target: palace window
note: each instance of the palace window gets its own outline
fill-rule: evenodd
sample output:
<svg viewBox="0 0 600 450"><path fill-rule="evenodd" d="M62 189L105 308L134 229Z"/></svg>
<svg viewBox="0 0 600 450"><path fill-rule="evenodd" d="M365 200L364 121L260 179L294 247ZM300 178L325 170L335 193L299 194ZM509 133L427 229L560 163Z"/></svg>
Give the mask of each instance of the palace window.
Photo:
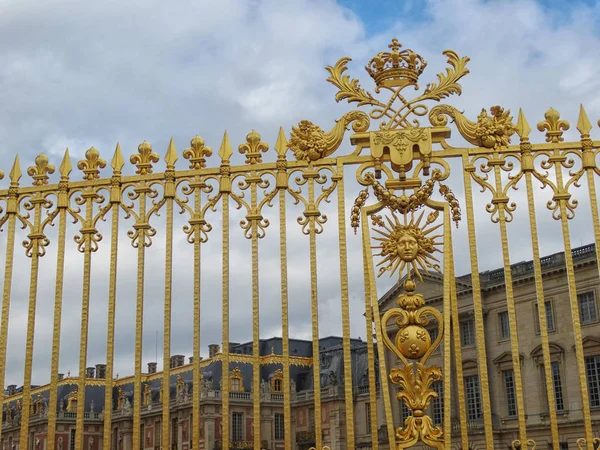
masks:
<svg viewBox="0 0 600 450"><path fill-rule="evenodd" d="M552 302L548 300L544 302L547 331L554 331L554 322ZM535 306L535 314L536 332L540 332L539 312L538 303Z"/></svg>
<svg viewBox="0 0 600 450"><path fill-rule="evenodd" d="M504 340L505 339L510 339L510 324L509 320L508 311L503 311L498 314L499 320L499 324L500 338Z"/></svg>
<svg viewBox="0 0 600 450"><path fill-rule="evenodd" d="M562 386L559 362L552 362L551 364L554 394L556 410L560 411L564 410L564 402L562 390Z"/></svg>
<svg viewBox="0 0 600 450"><path fill-rule="evenodd" d="M404 400L402 400L401 403L401 409L402 423L411 415L411 411Z"/></svg>
<svg viewBox="0 0 600 450"><path fill-rule="evenodd" d="M577 295L578 300L580 319L581 323L584 324L591 323L597 321L597 311L595 298L593 290Z"/></svg>
<svg viewBox="0 0 600 450"><path fill-rule="evenodd" d="M230 376L230 391L233 392L242 392L243 390L243 378L240 369L236 367L231 371Z"/></svg>
<svg viewBox="0 0 600 450"><path fill-rule="evenodd" d="M437 381L432 384L432 389L438 394L437 398L432 399L432 417L434 424L439 425L443 423L444 403L444 387L443 382Z"/></svg>
<svg viewBox="0 0 600 450"><path fill-rule="evenodd" d="M585 358L586 373L588 386L588 394L591 407L600 407L600 356L593 356Z"/></svg>
<svg viewBox="0 0 600 450"><path fill-rule="evenodd" d="M515 390L514 373L513 369L503 370L503 376L504 386L507 404L507 412L508 416L517 416L516 394Z"/></svg>
<svg viewBox="0 0 600 450"><path fill-rule="evenodd" d="M283 373L281 369L278 369L273 375L271 378L270 382L271 386L271 390L274 392L282 392L283 390Z"/></svg>
<svg viewBox="0 0 600 450"><path fill-rule="evenodd" d="M471 318L471 320L462 321L460 324L461 338L461 342L462 346L469 346L474 345L475 341L475 331L474 322Z"/></svg>
<svg viewBox="0 0 600 450"><path fill-rule="evenodd" d="M467 410L467 415L469 420L475 420L480 418L482 414L481 398L479 378L477 374L472 376L468 376L464 378L466 396Z"/></svg>
<svg viewBox="0 0 600 450"><path fill-rule="evenodd" d="M145 446L145 429L144 424L141 424L140 427L140 450L144 450Z"/></svg>
<svg viewBox="0 0 600 450"><path fill-rule="evenodd" d="M70 450L74 450L75 449L76 431L74 428L70 430L70 437L69 446Z"/></svg>
<svg viewBox="0 0 600 450"><path fill-rule="evenodd" d="M275 436L275 440L284 440L285 438L285 434L284 415L279 413L275 413L274 419L276 420L274 422L275 428L274 432Z"/></svg>
<svg viewBox="0 0 600 450"><path fill-rule="evenodd" d="M232 412L232 420L231 424L232 424L231 430L232 436L232 440L239 441L243 440L243 413L237 412Z"/></svg>
<svg viewBox="0 0 600 450"><path fill-rule="evenodd" d="M159 421L155 421L154 428L154 447L156 448L160 448L162 444L161 441L161 422Z"/></svg>
<svg viewBox="0 0 600 450"><path fill-rule="evenodd" d="M437 338L439 334L439 330L437 326L430 328L428 328L428 332L429 332L432 344L434 343ZM441 343L440 342L440 346L438 346L434 352L438 352L439 351L441 347Z"/></svg>
<svg viewBox="0 0 600 450"><path fill-rule="evenodd" d="M365 404L365 412L366 430L366 434L370 434L372 430L371 425L371 405L368 401Z"/></svg>

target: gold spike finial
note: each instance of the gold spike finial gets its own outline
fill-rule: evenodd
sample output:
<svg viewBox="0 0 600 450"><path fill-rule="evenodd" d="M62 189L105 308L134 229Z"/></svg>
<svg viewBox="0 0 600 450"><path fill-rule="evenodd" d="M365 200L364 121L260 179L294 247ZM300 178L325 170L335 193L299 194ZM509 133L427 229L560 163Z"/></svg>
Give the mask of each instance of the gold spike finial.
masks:
<svg viewBox="0 0 600 450"><path fill-rule="evenodd" d="M225 131L221 145L218 153L221 158L222 162L229 162L229 159L233 153L229 140L228 134L227 131Z"/></svg>
<svg viewBox="0 0 600 450"><path fill-rule="evenodd" d="M287 141L283 127L280 127L280 128L277 140L275 145L275 149L277 152L280 158L284 158L286 153L288 149L288 145Z"/></svg>
<svg viewBox="0 0 600 450"><path fill-rule="evenodd" d="M11 184L16 185L17 185L22 175L18 154L17 154L14 161L12 168L9 174L9 177L11 181Z"/></svg>
<svg viewBox="0 0 600 450"><path fill-rule="evenodd" d="M178 157L174 143L174 140L172 136L171 138L167 152L165 156L165 160L167 167L167 169L171 169L171 170L175 168L175 163L178 159Z"/></svg>
<svg viewBox="0 0 600 450"><path fill-rule="evenodd" d="M582 104L580 104L580 109L579 116L577 124L577 130L581 133L582 137L589 137L589 134L592 128L591 124L584 108Z"/></svg>
<svg viewBox="0 0 600 450"><path fill-rule="evenodd" d="M519 109L518 120L516 126L516 131L522 141L528 140L531 129L526 119L522 109Z"/></svg>
<svg viewBox="0 0 600 450"><path fill-rule="evenodd" d="M121 144L117 143L113 158L112 157L111 166L113 169L114 173L120 173L122 168L124 165L124 160L121 151L120 145Z"/></svg>
<svg viewBox="0 0 600 450"><path fill-rule="evenodd" d="M59 172L61 175L61 179L66 180L69 178L69 175L72 170L72 168L70 160L70 156L68 147L67 147L64 154L63 159L60 166L59 167Z"/></svg>

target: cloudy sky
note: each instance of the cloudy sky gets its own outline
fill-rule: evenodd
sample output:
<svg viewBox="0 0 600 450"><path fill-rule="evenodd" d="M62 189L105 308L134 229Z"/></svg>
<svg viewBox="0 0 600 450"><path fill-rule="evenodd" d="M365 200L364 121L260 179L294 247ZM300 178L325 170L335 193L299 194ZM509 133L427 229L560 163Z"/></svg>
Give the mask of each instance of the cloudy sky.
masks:
<svg viewBox="0 0 600 450"><path fill-rule="evenodd" d="M137 145L145 139L163 156L172 136L180 155L197 133L216 151L208 164L218 165L217 151L225 129L235 149L253 128L273 147L280 125L287 131L300 120L309 119L328 130L339 116L352 107L334 102L335 88L325 82L325 66L346 55L353 57L350 70L368 89L373 87L362 66L395 37L430 62L423 80L432 81L446 63L441 51L449 48L471 57L470 74L462 81L463 95L448 100L474 120L481 108L499 104L516 113L522 106L533 129L550 105L573 124L566 136L578 139L575 129L579 104L583 102L594 125L600 115L599 5L588 2L481 1L469 0L439 2L301 1L137 2L0 1L0 166L8 175L15 153L19 154L23 170L43 151L57 167L67 146L75 164L93 144L109 162L118 141L126 157L136 152ZM136 254L125 234L132 224L124 220L121 224L119 259L115 369L121 376L133 373ZM325 210L331 217L318 241L320 335L341 334L336 198ZM147 253L143 361L162 360L164 256L164 214L153 221L159 231ZM172 353L192 354L192 248L181 231L185 216L176 219L173 307ZM302 210L290 207L288 214L291 334L301 338L310 338L308 243L295 220ZM250 245L237 225L243 214L232 212L231 341L245 341L251 339ZM221 261L220 214L212 215L214 229L202 252L202 349L221 340ZM79 352L82 258L71 239L78 226L70 226L59 371L77 373ZM276 211L270 211L271 226L260 244L261 338L281 335L278 221ZM56 230L47 230L52 243L41 263L35 342L33 383L48 381L56 260ZM30 262L17 245L9 333L6 384L22 384ZM106 361L106 312L110 234L106 224L99 225L105 237L92 261L92 290L88 366ZM365 336L360 239L348 232L352 336ZM497 227L491 225L483 209L490 196L477 196L478 245L487 251L480 261L482 270L501 266ZM523 213L509 226L512 262L531 258L527 221ZM583 184L577 218L573 225L572 245L592 242L587 193ZM548 193L540 192L543 250L545 254L561 250L559 229L542 208ZM470 272L466 251L456 256L457 274ZM455 235L455 245L466 245L465 223ZM352 202L358 188L349 183L346 202ZM461 199L462 180L459 176L452 187ZM5 234L0 235L0 254L5 255ZM389 281L379 284L380 295L391 285ZM535 131L531 139L540 142L544 137ZM177 168L185 168L187 163L180 157ZM349 144L338 152L350 152ZM31 183L26 174L21 183ZM73 180L82 175L74 170Z"/></svg>

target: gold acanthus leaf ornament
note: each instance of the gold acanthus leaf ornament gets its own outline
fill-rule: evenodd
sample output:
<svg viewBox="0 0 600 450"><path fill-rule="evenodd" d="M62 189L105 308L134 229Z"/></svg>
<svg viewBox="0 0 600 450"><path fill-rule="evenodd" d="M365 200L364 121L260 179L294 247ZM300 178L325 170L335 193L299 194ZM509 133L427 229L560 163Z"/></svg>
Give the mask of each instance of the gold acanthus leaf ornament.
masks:
<svg viewBox="0 0 600 450"><path fill-rule="evenodd" d="M292 127L291 135L288 146L292 151L297 160L312 162L329 156L335 152L341 144L347 127L352 123L353 131L357 133L367 131L371 122L368 117L364 112L358 111L352 111L347 113L339 119L331 131L326 133L318 126L307 120L300 121L298 126Z"/></svg>
<svg viewBox="0 0 600 450"><path fill-rule="evenodd" d="M447 116L452 118L461 136L470 143L477 146L496 150L507 147L510 143L510 139L517 129L510 114L510 110L505 110L499 106L492 106L490 109L490 116L484 108L478 116L477 122L473 122L466 118L462 113L452 106L446 105L440 105L433 108L429 114L429 118L432 125L438 127L445 127L448 121Z"/></svg>

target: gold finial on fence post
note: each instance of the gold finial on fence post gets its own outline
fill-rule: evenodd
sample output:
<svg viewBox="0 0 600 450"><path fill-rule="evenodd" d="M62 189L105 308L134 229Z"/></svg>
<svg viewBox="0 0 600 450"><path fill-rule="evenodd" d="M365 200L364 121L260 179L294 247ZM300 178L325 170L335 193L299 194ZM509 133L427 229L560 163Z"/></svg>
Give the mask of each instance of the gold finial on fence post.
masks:
<svg viewBox="0 0 600 450"><path fill-rule="evenodd" d="M519 109L518 119L516 126L516 131L522 142L529 141L529 136L531 129L523 113L522 109Z"/></svg>
<svg viewBox="0 0 600 450"><path fill-rule="evenodd" d="M278 137L275 145L275 149L278 155L278 159L276 164L278 169L276 177L276 187L280 189L285 189L288 187L287 166L286 153L288 149L288 144L283 127L280 127Z"/></svg>
<svg viewBox="0 0 600 450"><path fill-rule="evenodd" d="M583 169L596 169L597 167L595 159L595 154L593 148L593 143L590 137L590 133L592 126L583 105L580 105L580 111L577 125L577 129L580 133L582 152L582 165Z"/></svg>
<svg viewBox="0 0 600 450"><path fill-rule="evenodd" d="M30 166L27 170L28 175L32 177L34 186L38 186L47 185L49 178L48 174L53 174L55 170L55 166L49 163L49 159L44 153L40 153L35 159L35 166Z"/></svg>
<svg viewBox="0 0 600 450"><path fill-rule="evenodd" d="M153 171L152 164L157 163L160 159L158 154L152 151L152 147L147 141L143 141L138 147L138 154L133 154L130 158L130 162L137 166L136 174L142 175L151 174Z"/></svg>
<svg viewBox="0 0 600 450"><path fill-rule="evenodd" d="M220 192L231 192L230 166L230 158L233 153L230 143L227 131L225 131L221 145L218 153L221 159L220 174L221 172L220 185Z"/></svg>
<svg viewBox="0 0 600 450"><path fill-rule="evenodd" d="M81 160L77 163L77 168L85 173L82 179L90 181L100 178L100 169L106 167L106 161L102 158L100 158L100 153L96 148L92 146L86 151L85 155L85 159Z"/></svg>
<svg viewBox="0 0 600 450"><path fill-rule="evenodd" d="M111 166L113 170L113 175L111 179L111 183L110 200L111 203L121 203L121 192L120 187L121 171L125 163L121 151L120 145L121 144L117 143L113 157L111 162Z"/></svg>
<svg viewBox="0 0 600 450"><path fill-rule="evenodd" d="M173 136L170 141L168 149L164 159L166 163L165 180L164 196L167 198L173 198L175 195L175 185L174 181L175 175L175 162L177 161L178 157L174 143Z"/></svg>
<svg viewBox="0 0 600 450"><path fill-rule="evenodd" d="M61 164L59 167L59 172L61 176L58 186L58 199L57 208L66 208L69 206L68 189L69 176L72 170L72 166L70 160L69 148L66 148Z"/></svg>
<svg viewBox="0 0 600 450"><path fill-rule="evenodd" d="M17 201L18 189L19 185L19 181L22 175L18 154L17 154L14 161L13 165L9 174L10 186L8 190L7 205L7 213L16 213L18 208Z"/></svg>
<svg viewBox="0 0 600 450"><path fill-rule="evenodd" d="M577 126L577 130L581 133L581 138L589 138L592 127L591 123L584 108L582 104L580 104L580 109Z"/></svg>

